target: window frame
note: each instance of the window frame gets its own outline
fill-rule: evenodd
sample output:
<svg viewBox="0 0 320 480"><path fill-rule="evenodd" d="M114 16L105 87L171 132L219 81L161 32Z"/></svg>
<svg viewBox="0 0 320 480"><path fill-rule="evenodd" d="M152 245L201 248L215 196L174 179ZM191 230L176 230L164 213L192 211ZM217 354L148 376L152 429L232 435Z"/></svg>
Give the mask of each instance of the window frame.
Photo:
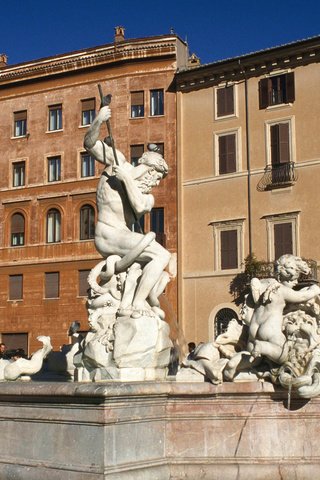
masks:
<svg viewBox="0 0 320 480"><path fill-rule="evenodd" d="M85 178L90 178L95 177L96 174L95 161L94 157L90 154L86 152L80 152L80 178L84 179ZM88 171L89 169L89 174L88 175L85 175L83 174L84 170L84 162L85 158L89 158L90 161L88 163L89 166ZM91 173L90 172L94 172L90 174Z"/></svg>
<svg viewBox="0 0 320 480"><path fill-rule="evenodd" d="M44 272L44 291L43 289L44 295L44 299L59 299L60 297L60 272L52 271L54 272ZM50 275L56 275L57 280L57 284L53 284L53 288L51 284L49 286L49 279L48 281ZM53 296L48 296L49 291L54 288L56 290L57 294L57 296L51 295Z"/></svg>
<svg viewBox="0 0 320 480"><path fill-rule="evenodd" d="M283 164L292 162L295 163L296 161L296 154L295 131L295 117L293 116L283 118L270 120L265 122L265 144L266 152L265 150L266 162L266 166L269 165L271 166L274 165L272 162L271 133L271 127L275 125L282 124L289 124L289 150L290 162L280 162L279 164L283 163Z"/></svg>
<svg viewBox="0 0 320 480"><path fill-rule="evenodd" d="M61 155L51 155L47 157L47 181L48 183L59 182L61 181L62 177L61 173L62 159ZM54 173L52 180L51 177L51 173L50 162L55 160L55 164L53 169ZM58 167L57 169L57 165L58 163Z"/></svg>
<svg viewBox="0 0 320 480"><path fill-rule="evenodd" d="M10 222L10 246L13 247L20 247L25 245L25 229L26 221L25 216L23 213L19 212L15 212L11 215ZM12 225L13 221L13 217L20 215L23 219L23 230L21 231L13 231L14 229ZM17 235L19 236L17 238L21 239L22 237L22 242L21 244L19 240L15 245L14 240L14 236Z"/></svg>
<svg viewBox="0 0 320 480"><path fill-rule="evenodd" d="M12 162L12 187L15 188L20 188L26 186L26 161L24 160L19 160ZM15 173L15 168L19 166L19 165L22 167L23 175L21 175L21 170L18 174L19 181L16 185L15 181L16 176ZM21 183L21 179L22 177L22 181Z"/></svg>
<svg viewBox="0 0 320 480"><path fill-rule="evenodd" d="M263 78L259 80L258 88L259 94L259 109L262 110L276 108L280 106L289 106L293 104L295 100L295 77L294 72L290 71L276 71L278 72L273 72ZM274 91L281 91L281 89L277 89L277 90L272 87L272 83L275 79L279 79L280 83L283 76L285 86L284 91L283 97L282 101L273 101L271 97L272 97Z"/></svg>
<svg viewBox="0 0 320 480"><path fill-rule="evenodd" d="M163 88L158 88L156 89L150 89L149 94L149 103L150 101L149 108L149 116L152 117L157 117L164 116L165 114L165 93ZM156 98L156 106L154 106L153 101L153 94L157 92L162 94L162 104L160 101L160 107L158 104L160 100ZM157 113L159 109L160 113Z"/></svg>
<svg viewBox="0 0 320 480"><path fill-rule="evenodd" d="M210 222L209 225L213 227L214 250L214 268L215 272L227 274L237 273L241 270L241 266L244 261L244 224L245 218L229 220L216 221ZM237 268L227 269L222 269L221 264L221 231L229 231L231 230L237 230L237 248L238 264Z"/></svg>
<svg viewBox="0 0 320 480"><path fill-rule="evenodd" d="M11 301L22 301L24 298L24 287L23 283L24 279L23 278L23 274L14 274L8 276L8 300ZM13 285L13 278L19 279L18 285L16 286ZM13 292L14 288L18 289L20 294L16 297Z"/></svg>
<svg viewBox="0 0 320 480"><path fill-rule="evenodd" d="M62 131L63 129L63 110L62 105L60 102L59 104L51 105L48 106L48 127L47 132L53 132ZM54 127L60 127L58 128L51 128L51 112L56 112L54 120ZM60 117L58 114L59 110L61 112Z"/></svg>
<svg viewBox="0 0 320 480"><path fill-rule="evenodd" d="M18 111L14 112L14 120L13 137L16 138L22 138L27 136L27 110L20 110L22 111ZM22 122L21 125L23 132L22 134L17 134L17 129L19 122ZM22 118L17 118L17 117L21 117Z"/></svg>
<svg viewBox="0 0 320 480"><path fill-rule="evenodd" d="M48 210L46 216L46 243L50 244L61 243L62 235L62 215L60 211L56 208L53 207ZM56 218L54 219L53 232L52 236L54 239L50 241L49 238L49 216L50 212L52 215L54 212ZM60 223L57 228L57 221L58 219Z"/></svg>
<svg viewBox="0 0 320 480"><path fill-rule="evenodd" d="M95 236L95 230L96 214L95 210L93 206L89 204L85 204L80 207L79 214L79 239L80 241L84 241L93 240ZM88 230L88 234L83 236L83 232L85 232L85 225L82 223L86 221L83 217L85 211L89 211L88 217L88 224L87 228ZM91 218L91 214L93 214L93 219Z"/></svg>
<svg viewBox="0 0 320 480"><path fill-rule="evenodd" d="M214 158L214 168L215 176L224 177L227 175L233 175L242 171L242 154L241 131L241 127L230 130L226 130L214 132L214 149L215 153ZM223 136L227 136L230 135L235 135L235 150L236 158L235 160L236 168L234 172L224 173L220 173L220 151L219 138Z"/></svg>
<svg viewBox="0 0 320 480"><path fill-rule="evenodd" d="M96 115L96 99L94 96L93 98L83 99L81 101L81 126L83 127L90 126L94 120ZM85 122L84 119L85 121L84 114L89 111L89 122ZM90 107L92 103L93 107L94 108L86 109L85 110L86 105L90 105Z"/></svg>
<svg viewBox="0 0 320 480"><path fill-rule="evenodd" d="M145 94L144 90L135 90L130 92L130 117L131 119L144 118L145 116ZM138 95L136 94L142 94L143 99L143 103L134 103L132 99L134 95ZM135 112L134 107L138 107L138 114L132 114ZM139 106L140 108L142 107L141 111L139 110Z"/></svg>
<svg viewBox="0 0 320 480"><path fill-rule="evenodd" d="M238 85L235 83L229 83L227 84L221 84L215 87L214 90L214 120L217 121L226 119L231 118L238 117ZM234 88L233 89L233 113L222 115L218 115L218 91L230 87Z"/></svg>
<svg viewBox="0 0 320 480"><path fill-rule="evenodd" d="M285 213L273 214L262 217L266 221L267 235L267 253L268 261L272 262L278 259L275 258L275 247L274 226L277 224L292 223L292 245L293 255L300 256L300 241L299 237L300 225L300 211L299 211Z"/></svg>

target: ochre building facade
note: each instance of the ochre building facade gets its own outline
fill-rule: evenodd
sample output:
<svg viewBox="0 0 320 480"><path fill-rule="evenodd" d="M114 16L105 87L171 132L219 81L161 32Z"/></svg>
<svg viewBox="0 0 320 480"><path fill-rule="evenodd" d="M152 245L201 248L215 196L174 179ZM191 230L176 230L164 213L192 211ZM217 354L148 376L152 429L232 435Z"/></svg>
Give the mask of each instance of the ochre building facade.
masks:
<svg viewBox="0 0 320 480"><path fill-rule="evenodd" d="M231 281L243 268L243 263L249 252L265 262L272 262L284 253L290 253L320 262L319 236L320 228L317 206L320 200L318 181L320 174L320 142L319 127L320 105L320 36L309 39L259 52L182 71L177 74L178 133L179 237L179 301L181 325L187 340L204 341L213 340L229 319L239 317L239 312L229 291Z"/></svg>
<svg viewBox="0 0 320 480"><path fill-rule="evenodd" d="M1 128L0 197L0 330L3 340L10 348L23 347L29 354L38 348L37 335L50 335L55 349L68 342L68 327L74 321L80 321L82 331L87 331L86 295L88 271L101 259L94 246L94 224L96 216L95 190L103 167L87 155L83 147L84 136L100 105L98 83L105 93L112 93L112 131L116 146L132 162L136 161L150 142L157 144L169 166L169 175L155 191L155 208L144 220L145 231L154 230L162 243L172 252L177 251L176 146L176 97L172 87L175 71L187 63L187 46L175 35L170 35L125 41L123 29L117 28L114 43L17 65L8 66L5 56L1 56L0 77L0 122ZM166 290L164 307L173 322L176 315L176 282L172 281Z"/></svg>

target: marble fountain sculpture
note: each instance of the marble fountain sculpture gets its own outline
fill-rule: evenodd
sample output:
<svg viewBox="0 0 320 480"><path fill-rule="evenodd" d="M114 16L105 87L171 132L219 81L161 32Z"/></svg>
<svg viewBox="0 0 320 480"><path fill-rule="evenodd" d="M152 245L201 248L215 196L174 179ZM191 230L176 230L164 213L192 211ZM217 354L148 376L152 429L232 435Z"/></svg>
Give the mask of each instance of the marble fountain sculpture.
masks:
<svg viewBox="0 0 320 480"><path fill-rule="evenodd" d="M214 342L199 345L194 353L193 359L184 361L176 378L183 380L193 373L216 384L223 382L242 381L266 379L289 390L294 389L298 397L311 398L320 395L320 287L314 284L298 289L298 280L301 274L307 275L310 271L307 263L298 257L288 254L280 257L276 263L276 278L261 279L251 278L250 291L241 310L241 325L235 319L230 322L226 332L218 336Z"/></svg>

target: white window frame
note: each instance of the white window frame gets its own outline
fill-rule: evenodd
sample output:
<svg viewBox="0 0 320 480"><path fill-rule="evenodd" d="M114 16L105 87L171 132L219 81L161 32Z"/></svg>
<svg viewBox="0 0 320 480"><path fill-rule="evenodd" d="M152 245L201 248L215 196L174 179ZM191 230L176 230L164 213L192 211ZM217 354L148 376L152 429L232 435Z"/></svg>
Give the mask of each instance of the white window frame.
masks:
<svg viewBox="0 0 320 480"><path fill-rule="evenodd" d="M235 273L239 272L244 261L244 218L239 219L209 222L213 228L214 248L214 270L217 272L226 274ZM235 269L221 269L221 231L229 231L231 230L237 230L237 238L238 260L238 267Z"/></svg>
<svg viewBox="0 0 320 480"><path fill-rule="evenodd" d="M228 83L220 84L214 88L214 117L215 121L219 121L222 120L236 117L237 118L239 116L238 111L238 86L237 84L232 82L233 83ZM232 114L222 116L218 116L217 97L217 91L220 89L227 87L228 86L233 86L234 102L234 113Z"/></svg>
<svg viewBox="0 0 320 480"><path fill-rule="evenodd" d="M266 166L272 164L271 157L271 135L270 130L271 126L283 123L289 124L289 136L290 158L290 162L296 162L296 153L295 130L295 117L293 116L283 118L270 120L265 122L265 145L266 149L265 154L266 162Z"/></svg>
<svg viewBox="0 0 320 480"><path fill-rule="evenodd" d="M228 130L223 130L218 132L214 132L214 168L215 176L224 177L232 175L241 171L242 169L242 154L241 127L237 127L239 128ZM224 174L219 174L219 138L222 136L232 135L230 134L235 134L236 142L236 171Z"/></svg>
<svg viewBox="0 0 320 480"><path fill-rule="evenodd" d="M268 261L272 262L278 259L275 258L274 239L274 227L276 224L291 223L292 225L292 245L293 255L300 256L300 238L299 240L300 222L299 217L300 211L290 212L286 213L269 215L264 217L266 221L267 235L267 251Z"/></svg>

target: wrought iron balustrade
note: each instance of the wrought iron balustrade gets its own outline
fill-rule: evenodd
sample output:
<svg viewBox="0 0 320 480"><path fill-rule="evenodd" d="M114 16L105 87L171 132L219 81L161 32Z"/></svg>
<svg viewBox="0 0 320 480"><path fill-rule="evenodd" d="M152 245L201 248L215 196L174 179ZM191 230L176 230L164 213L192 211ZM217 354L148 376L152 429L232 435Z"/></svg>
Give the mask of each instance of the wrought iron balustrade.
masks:
<svg viewBox="0 0 320 480"><path fill-rule="evenodd" d="M263 191L275 189L280 188L284 188L293 185L297 180L297 173L294 162L289 162L277 164L267 165L263 176L258 183L257 188L258 191Z"/></svg>

